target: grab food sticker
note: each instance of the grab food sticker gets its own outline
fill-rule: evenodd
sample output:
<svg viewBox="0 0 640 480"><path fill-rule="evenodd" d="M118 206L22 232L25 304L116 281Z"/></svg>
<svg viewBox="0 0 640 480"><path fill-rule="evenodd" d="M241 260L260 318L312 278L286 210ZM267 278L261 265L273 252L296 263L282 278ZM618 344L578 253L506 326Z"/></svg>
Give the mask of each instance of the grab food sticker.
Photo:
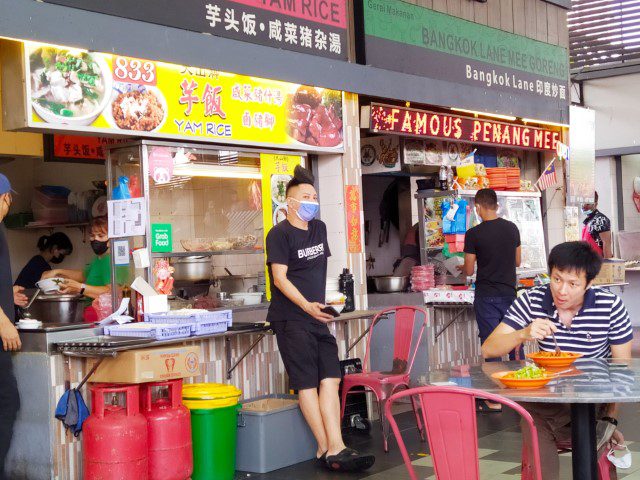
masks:
<svg viewBox="0 0 640 480"><path fill-rule="evenodd" d="M77 131L95 134L130 135L156 138L250 144L260 146L286 147L319 152L339 152L343 151L342 92L332 90L167 63L25 42L26 93L28 114L27 127L59 131Z"/></svg>

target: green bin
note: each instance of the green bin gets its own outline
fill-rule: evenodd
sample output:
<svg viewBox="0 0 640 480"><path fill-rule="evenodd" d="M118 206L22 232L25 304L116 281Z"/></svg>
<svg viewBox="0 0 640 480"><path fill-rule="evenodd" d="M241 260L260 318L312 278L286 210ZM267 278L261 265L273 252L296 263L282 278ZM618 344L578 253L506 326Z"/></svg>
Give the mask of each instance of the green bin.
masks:
<svg viewBox="0 0 640 480"><path fill-rule="evenodd" d="M193 461L194 467L191 480L233 480L235 475L237 424L238 411L242 408L238 403L241 391L233 386L218 384L184 384L183 389L183 402L191 412L191 416L193 451Z"/></svg>

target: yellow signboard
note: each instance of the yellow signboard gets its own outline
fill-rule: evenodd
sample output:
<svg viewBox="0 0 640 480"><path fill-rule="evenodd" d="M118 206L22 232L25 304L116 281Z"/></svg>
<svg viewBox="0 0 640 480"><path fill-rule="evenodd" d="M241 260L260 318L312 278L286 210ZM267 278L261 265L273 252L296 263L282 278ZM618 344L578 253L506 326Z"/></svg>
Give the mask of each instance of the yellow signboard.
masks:
<svg viewBox="0 0 640 480"><path fill-rule="evenodd" d="M286 204L286 187L289 181L292 179L295 167L301 164L301 157L293 155L267 154L261 154L260 156L262 179L262 196L263 210L264 244L266 249L266 237L272 227L285 219L287 215ZM267 281L267 298L270 299L270 284L269 280L268 269L266 269Z"/></svg>
<svg viewBox="0 0 640 480"><path fill-rule="evenodd" d="M314 151L343 151L342 94L336 91L204 69L39 44L25 43L27 126L44 130L74 131L101 134L128 135L293 148Z"/></svg>

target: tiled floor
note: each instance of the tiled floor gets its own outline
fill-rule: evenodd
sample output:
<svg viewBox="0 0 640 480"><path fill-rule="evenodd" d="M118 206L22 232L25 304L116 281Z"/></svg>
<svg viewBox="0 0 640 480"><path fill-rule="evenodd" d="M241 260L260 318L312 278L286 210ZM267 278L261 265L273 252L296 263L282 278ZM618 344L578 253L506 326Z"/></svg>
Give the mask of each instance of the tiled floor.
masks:
<svg viewBox="0 0 640 480"><path fill-rule="evenodd" d="M394 440L390 442L390 453L383 452L379 431L374 428L372 435L353 434L346 438L348 445L359 450L373 452L376 456L376 463L370 471L360 474L336 474L317 468L313 462L307 462L266 474L256 474L238 473L236 480L325 480L338 478L348 480L410 480ZM479 447L481 480L514 480L519 479L521 441L515 414L506 412L501 414L483 414L478 416ZM618 478L626 480L640 480L640 405L626 405L621 407L620 416L621 427L633 456L633 465L629 470L618 470ZM397 418L419 479L435 480L432 464L427 445L419 441L414 417L410 414L401 414ZM570 454L561 455L561 479L571 480L571 459Z"/></svg>

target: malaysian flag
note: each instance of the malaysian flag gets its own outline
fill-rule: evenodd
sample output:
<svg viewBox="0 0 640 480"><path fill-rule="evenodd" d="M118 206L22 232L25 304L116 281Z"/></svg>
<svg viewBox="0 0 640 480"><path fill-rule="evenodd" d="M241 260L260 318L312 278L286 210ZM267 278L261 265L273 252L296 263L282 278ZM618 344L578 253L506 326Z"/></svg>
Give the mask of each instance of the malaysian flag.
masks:
<svg viewBox="0 0 640 480"><path fill-rule="evenodd" d="M552 186L556 185L558 182L557 175L554 163L555 157L547 167L535 184L541 192Z"/></svg>

